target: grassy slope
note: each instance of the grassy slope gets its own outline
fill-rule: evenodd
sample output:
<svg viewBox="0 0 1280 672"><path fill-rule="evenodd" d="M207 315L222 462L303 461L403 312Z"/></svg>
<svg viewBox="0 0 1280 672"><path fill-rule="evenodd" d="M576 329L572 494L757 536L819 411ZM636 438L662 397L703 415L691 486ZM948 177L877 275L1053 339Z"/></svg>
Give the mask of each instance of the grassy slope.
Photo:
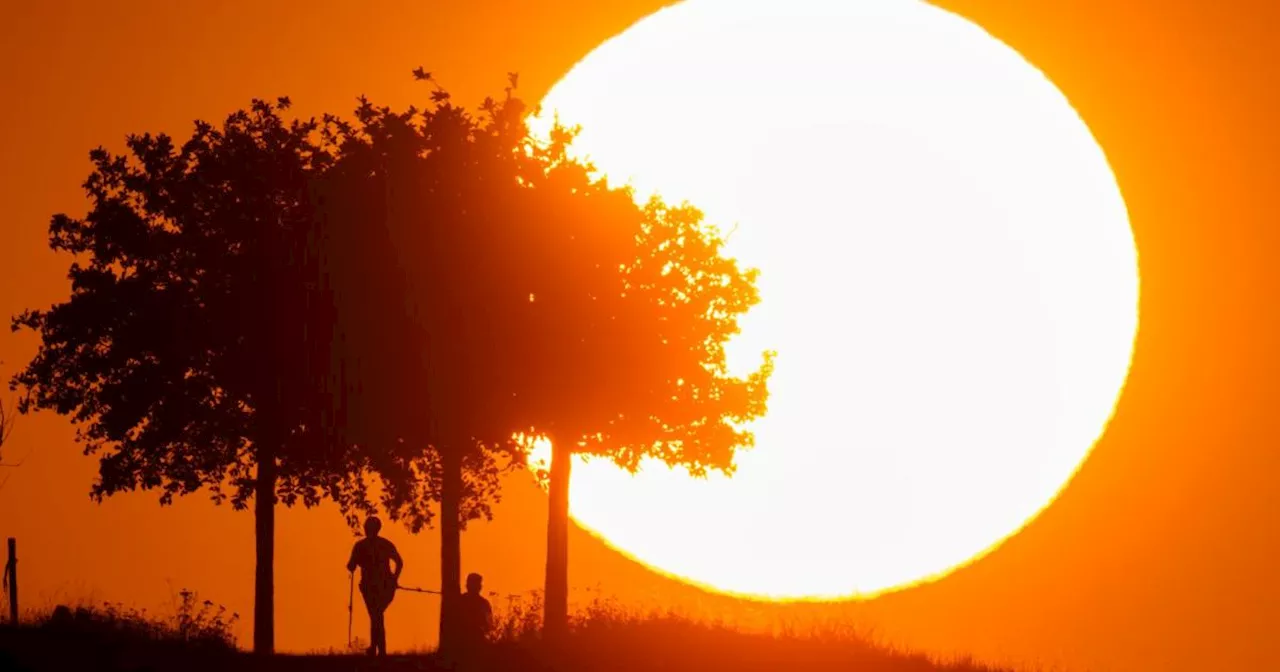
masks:
<svg viewBox="0 0 1280 672"><path fill-rule="evenodd" d="M999 672L990 668L966 663L937 664L923 656L885 650L848 635L809 636L750 634L727 627L697 623L679 617L656 615L641 616L598 610L578 618L570 639L560 655L552 656L532 627L519 627L532 621L507 621L481 669L583 672L668 670L674 672L707 670L824 672L838 670L898 672ZM19 628L0 626L0 669L35 672L98 670L105 672L209 672L227 670L238 672L352 672L368 670L441 670L432 655L395 656L381 661L353 655L323 655L256 657L235 650L219 620L155 621L135 612L81 612L77 617L39 622Z"/></svg>

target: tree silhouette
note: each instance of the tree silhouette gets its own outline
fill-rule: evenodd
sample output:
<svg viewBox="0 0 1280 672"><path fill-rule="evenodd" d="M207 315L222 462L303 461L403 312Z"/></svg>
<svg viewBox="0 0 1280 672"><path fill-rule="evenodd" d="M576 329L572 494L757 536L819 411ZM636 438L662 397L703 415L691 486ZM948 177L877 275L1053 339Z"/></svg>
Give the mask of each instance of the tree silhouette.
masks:
<svg viewBox="0 0 1280 672"><path fill-rule="evenodd" d="M441 519L441 592L440 647L445 655L452 654L461 577L460 534L470 520L492 517L490 506L498 497L498 477L503 468L516 464L506 416L494 411L508 384L499 378L500 358L484 364L495 340L486 337L484 316L503 312L483 271L489 266L478 238L477 186L495 176L483 153L480 127L437 88L430 108L399 113L362 101L352 124L330 116L324 132L338 159L320 177L318 190L328 279L334 292L346 398L340 405L346 442L364 446L369 468L382 476L383 503L393 519L404 520L414 532L433 522L432 506L438 503Z"/></svg>
<svg viewBox="0 0 1280 672"><path fill-rule="evenodd" d="M310 174L330 160L311 140L317 123L282 120L288 99L258 102L229 116L220 128L198 121L192 137L179 147L167 135L130 135L127 155L114 155L100 148L91 153L94 170L84 185L92 206L83 219L57 214L50 224L50 247L73 255L70 298L45 310L31 310L14 319L14 328L38 331L42 347L10 385L26 391L19 410L49 409L71 417L87 454L100 454L99 476L90 493L97 501L120 491L159 488L162 505L204 487L218 504L227 500L239 510L254 502L256 549L254 651L273 651L273 576L275 503L313 505L327 495L346 507L365 505L350 449L328 437L333 401L329 400L333 311L315 259Z"/></svg>
<svg viewBox="0 0 1280 672"><path fill-rule="evenodd" d="M400 363L401 383L383 386L382 392L414 390L415 403L430 409L430 437L439 480L418 481L437 486L442 518L442 646L449 646L451 610L459 585L458 530L471 515L460 510L470 477L492 473L467 467L467 460L522 448L514 437L543 435L552 438L546 625L554 635L567 620L567 503L571 453L598 454L633 470L648 456L702 475L712 468L732 472L734 450L750 444L753 436L740 425L764 412L771 358L745 378L727 373L723 345L737 330L737 318L757 301L754 275L722 255L722 240L693 207L669 207L657 199L638 207L631 192L592 178L592 168L568 158L571 129L556 128L547 144L530 137L513 75L505 98L486 101L477 116L466 112L437 87L427 108L398 113L364 103L354 125L342 127L338 165L351 160L350 177L363 185L364 206L333 209L362 214L387 230L386 261L373 265L399 275L379 285L413 318L413 342L426 344L411 357L391 346L381 351ZM389 484L409 498L390 508L402 514L421 505L412 488ZM416 445L407 454L423 456Z"/></svg>
<svg viewBox="0 0 1280 672"><path fill-rule="evenodd" d="M574 453L606 458L633 472L648 457L703 477L710 469L732 474L736 449L751 446L755 438L743 424L764 414L773 353L762 353L761 366L743 378L729 373L723 348L738 329L738 318L758 301L754 270L745 271L722 253L724 241L692 205L669 206L656 197L638 207L630 190L610 187L604 179L591 179L591 167L566 159L565 151L574 133L560 128L546 152L549 169L528 179L531 190L540 193L541 219L554 224L535 233L545 254L525 276L533 308L524 380L531 384L521 397L533 401L525 411L533 428L552 442L544 626L551 638L560 635L567 625L569 480Z"/></svg>

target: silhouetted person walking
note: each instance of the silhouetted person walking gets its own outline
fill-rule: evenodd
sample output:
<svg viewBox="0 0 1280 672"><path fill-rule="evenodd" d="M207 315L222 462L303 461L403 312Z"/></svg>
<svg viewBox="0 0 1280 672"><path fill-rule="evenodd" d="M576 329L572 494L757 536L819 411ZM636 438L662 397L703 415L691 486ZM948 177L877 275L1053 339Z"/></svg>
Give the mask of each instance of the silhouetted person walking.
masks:
<svg viewBox="0 0 1280 672"><path fill-rule="evenodd" d="M492 609L490 603L481 593L483 577L477 573L470 573L466 580L466 592L459 598L458 621L458 633L464 659L475 666L480 666L487 642L487 637L492 625Z"/></svg>
<svg viewBox="0 0 1280 672"><path fill-rule="evenodd" d="M379 536L381 522L376 516L369 516L364 525L366 537L355 543L347 567L349 572L353 572L358 566L361 570L359 587L370 618L371 635L370 655L386 655L386 638L384 616L386 610L394 598L403 566L403 561L396 548L390 541ZM394 562L394 570L390 565Z"/></svg>

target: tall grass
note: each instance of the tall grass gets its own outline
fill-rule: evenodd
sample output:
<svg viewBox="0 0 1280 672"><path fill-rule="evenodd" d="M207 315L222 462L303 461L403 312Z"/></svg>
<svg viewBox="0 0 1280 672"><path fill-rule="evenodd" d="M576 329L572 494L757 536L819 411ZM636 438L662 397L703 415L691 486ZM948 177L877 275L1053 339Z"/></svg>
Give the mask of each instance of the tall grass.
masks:
<svg viewBox="0 0 1280 672"><path fill-rule="evenodd" d="M42 613L30 614L18 626L6 625L0 629L0 669L29 670L226 670L237 652L233 632L239 616L208 600L202 600L195 592L184 590L179 593L173 613L161 615L111 602L73 607L63 605Z"/></svg>
<svg viewBox="0 0 1280 672"><path fill-rule="evenodd" d="M90 636L103 636L126 640L181 642L186 645L234 650L236 642L233 632L240 616L209 600L201 600L196 592L182 589L178 594L173 614L157 615L116 602L71 607L60 605L48 611L28 614L20 629Z"/></svg>
<svg viewBox="0 0 1280 672"><path fill-rule="evenodd" d="M968 660L941 661L879 644L864 630L852 624L837 622L803 625L781 621L749 631L717 619L705 619L672 610L629 608L610 598L597 597L579 607L571 617L567 640L555 646L540 637L541 599L538 593L511 600L498 612L490 637L493 647L488 667L496 669L537 662L537 667L578 671L613 670L620 672L635 670L733 670L747 672L770 670L809 670L826 672L840 670L874 670L888 672L996 672L1000 670Z"/></svg>

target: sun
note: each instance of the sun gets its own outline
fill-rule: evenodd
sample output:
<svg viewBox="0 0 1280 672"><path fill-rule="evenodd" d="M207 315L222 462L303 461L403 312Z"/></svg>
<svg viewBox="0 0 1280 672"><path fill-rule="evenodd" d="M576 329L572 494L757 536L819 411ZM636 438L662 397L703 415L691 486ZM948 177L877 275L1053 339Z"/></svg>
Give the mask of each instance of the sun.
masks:
<svg viewBox="0 0 1280 672"><path fill-rule="evenodd" d="M1053 500L1103 432L1125 382L1138 323L1137 255L1121 193L1101 149L1062 93L1020 55L967 20L927 4L910 0L690 0L649 16L582 59L546 96L534 132L544 132L553 116L583 128L574 149L616 182L631 182L641 199L656 191L671 201L689 200L730 235L729 252L760 271L761 304L748 315L730 353L734 367L752 368L765 348L779 352L768 414L754 425L758 447L740 454L736 475L699 480L651 463L634 477L602 461L574 465L571 515L617 548L658 570L720 591L782 599L867 595L947 573L1013 534Z"/></svg>

